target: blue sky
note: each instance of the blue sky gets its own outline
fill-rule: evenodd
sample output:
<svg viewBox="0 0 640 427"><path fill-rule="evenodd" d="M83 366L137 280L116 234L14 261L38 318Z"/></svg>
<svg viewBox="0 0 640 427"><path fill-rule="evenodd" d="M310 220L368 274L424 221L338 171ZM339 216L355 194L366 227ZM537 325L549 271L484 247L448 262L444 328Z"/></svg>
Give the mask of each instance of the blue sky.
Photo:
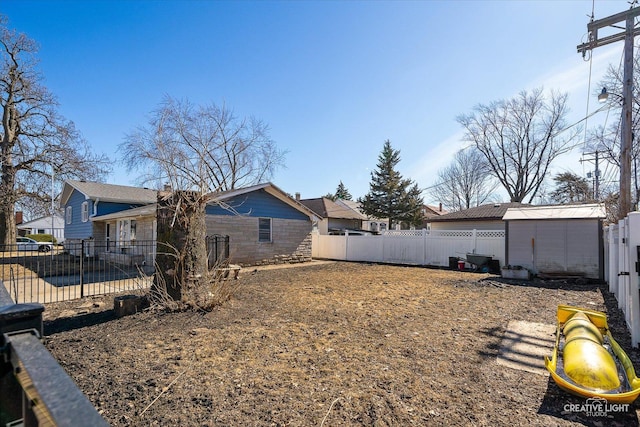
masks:
<svg viewBox="0 0 640 427"><path fill-rule="evenodd" d="M310 199L334 191L341 180L355 198L368 193L371 172L386 139L401 153L400 172L424 188L433 184L438 170L448 165L454 152L462 146L462 129L456 121L458 115L471 112L475 105L512 97L522 90L541 87L569 92L572 111L568 121L577 121L598 107L593 95L608 63L619 64L623 43L595 49L591 65L575 51L584 38L593 6L596 20L630 8L626 0L520 1L242 1L232 2L199 0L61 1L1 0L0 13L8 17L10 27L24 32L40 44L40 67L46 85L60 102L60 112L75 124L98 153L104 153L114 160L114 171L107 182L136 186L136 176L119 167L117 148L126 133L143 124L165 94L200 104L224 103L239 116L255 116L269 124L272 137L286 154L286 168L277 171L272 181L283 190ZM590 166L579 162L580 148L557 163L556 171L569 170L583 176ZM437 204L425 193L426 203ZM596 116L587 125L603 118Z"/></svg>

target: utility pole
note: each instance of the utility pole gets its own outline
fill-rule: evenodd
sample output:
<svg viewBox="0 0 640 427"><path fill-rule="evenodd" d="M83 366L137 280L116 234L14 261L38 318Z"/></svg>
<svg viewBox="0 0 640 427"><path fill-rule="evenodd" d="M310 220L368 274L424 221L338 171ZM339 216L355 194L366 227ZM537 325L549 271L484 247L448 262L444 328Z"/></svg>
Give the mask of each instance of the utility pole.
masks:
<svg viewBox="0 0 640 427"><path fill-rule="evenodd" d="M583 153L583 159L580 160L580 162L586 161L590 161L595 160L594 181L594 199L599 202L599 179L600 175L599 164L599 152L597 149L595 152L587 153ZM595 156L592 158L584 158L584 156Z"/></svg>
<svg viewBox="0 0 640 427"><path fill-rule="evenodd" d="M623 12L598 20L590 22L587 26L589 34L589 41L577 46L577 51L585 56L587 51L624 39L624 60L623 83L623 108L621 121L622 133L621 137L620 170L619 219L624 219L631 210L631 178L632 114L633 94L632 90L633 78L633 54L634 36L640 33L640 29L635 29L634 18L640 14L640 7L636 7ZM598 29L611 26L617 28L616 24L625 21L625 31L598 39Z"/></svg>

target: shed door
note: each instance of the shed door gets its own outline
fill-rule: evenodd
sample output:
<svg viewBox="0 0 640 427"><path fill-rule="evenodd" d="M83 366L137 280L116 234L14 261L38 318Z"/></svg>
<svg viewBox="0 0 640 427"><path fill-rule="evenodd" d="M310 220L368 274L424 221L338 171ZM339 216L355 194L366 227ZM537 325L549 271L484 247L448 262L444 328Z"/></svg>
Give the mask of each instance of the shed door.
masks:
<svg viewBox="0 0 640 427"><path fill-rule="evenodd" d="M600 240L599 221L570 219L572 220L514 221L509 221L509 234L508 239L509 263L529 268L536 273L558 273L582 275L591 278L600 278Z"/></svg>
<svg viewBox="0 0 640 427"><path fill-rule="evenodd" d="M521 266L533 271L535 271L534 264L535 248L532 244L536 237L536 226L534 222L530 221L508 221L508 256L507 254L508 263L513 266Z"/></svg>

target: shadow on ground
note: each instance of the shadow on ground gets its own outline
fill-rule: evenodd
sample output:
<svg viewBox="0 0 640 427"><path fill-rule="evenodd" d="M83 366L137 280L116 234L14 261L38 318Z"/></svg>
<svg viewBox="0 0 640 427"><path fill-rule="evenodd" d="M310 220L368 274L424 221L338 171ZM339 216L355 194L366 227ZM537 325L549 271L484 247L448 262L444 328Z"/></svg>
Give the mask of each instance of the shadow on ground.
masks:
<svg viewBox="0 0 640 427"><path fill-rule="evenodd" d="M62 317L54 320L44 321L44 335L46 336L53 335L57 333L64 332L105 323L113 320L116 318L112 309L98 312L82 314L68 317Z"/></svg>

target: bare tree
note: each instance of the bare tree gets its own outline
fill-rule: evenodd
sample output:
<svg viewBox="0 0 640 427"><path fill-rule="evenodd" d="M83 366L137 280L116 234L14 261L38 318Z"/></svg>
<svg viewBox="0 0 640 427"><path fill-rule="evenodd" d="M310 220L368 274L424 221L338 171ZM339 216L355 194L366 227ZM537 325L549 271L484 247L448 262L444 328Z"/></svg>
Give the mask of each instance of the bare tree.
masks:
<svg viewBox="0 0 640 427"><path fill-rule="evenodd" d="M499 184L490 174L490 169L484 156L473 147L457 151L451 164L438 172L438 178L431 192L432 197L440 201L451 211L461 210L480 205L492 200L493 194Z"/></svg>
<svg viewBox="0 0 640 427"><path fill-rule="evenodd" d="M127 135L120 147L128 170L144 170L141 181L145 183L169 183L174 191L160 196L158 206L158 244L174 248L176 253L166 254L160 253L156 260L159 266L154 285L156 291L166 284L170 283L169 296L191 307L210 310L219 298L211 289L215 278L207 268L205 208L215 200L216 193L269 180L276 168L283 165L284 152L278 150L264 123L254 118L239 119L227 108L214 105L196 106L185 100L179 100L166 96L152 115L148 123Z"/></svg>
<svg viewBox="0 0 640 427"><path fill-rule="evenodd" d="M552 92L548 103L541 88L531 92L523 91L513 99L494 102L488 105L478 105L471 114L458 116L457 120L466 130L465 140L472 142L487 160L492 174L506 190L512 202L521 202L528 196L530 202L535 198L548 173L551 163L560 155L570 151L572 142L580 132L577 126L564 130L568 112L567 101L569 95Z"/></svg>
<svg viewBox="0 0 640 427"><path fill-rule="evenodd" d="M141 179L141 183L169 183L173 189L197 191L203 194L219 191L223 191L254 184L270 179L276 169L283 165L285 152L278 149L274 141L270 138L268 125L252 117L240 119L224 106L220 107L213 104L198 107L187 100L178 100L166 95L157 109L153 112L147 125L139 128L128 134L120 147L127 169L144 171Z"/></svg>
<svg viewBox="0 0 640 427"><path fill-rule="evenodd" d="M41 84L42 78L36 68L37 63L36 54L38 49L36 43L25 35L7 28L7 19L0 15L0 106L2 110L2 126L0 130L0 212L0 244L15 243L16 227L14 219L16 203L22 202L27 205L37 202L41 204L51 204L51 185L52 175L61 180L67 178L82 178L97 179L108 171L107 157L94 155L73 124L59 115L57 111L58 105L53 95Z"/></svg>

